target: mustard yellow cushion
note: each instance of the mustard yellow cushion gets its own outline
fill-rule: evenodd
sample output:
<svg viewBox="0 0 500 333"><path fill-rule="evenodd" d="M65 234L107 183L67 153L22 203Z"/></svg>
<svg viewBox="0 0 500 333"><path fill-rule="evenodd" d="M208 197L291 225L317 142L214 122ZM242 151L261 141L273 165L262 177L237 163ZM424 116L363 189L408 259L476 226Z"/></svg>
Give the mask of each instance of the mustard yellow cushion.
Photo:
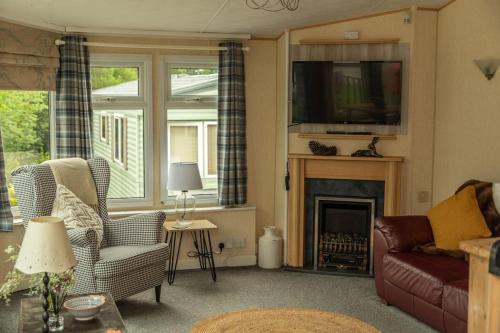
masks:
<svg viewBox="0 0 500 333"><path fill-rule="evenodd" d="M476 197L474 186L467 186L463 190L440 203L436 206L429 210L428 215L434 236L436 247L440 249L449 250L459 250L459 241L492 236L478 205Z"/></svg>

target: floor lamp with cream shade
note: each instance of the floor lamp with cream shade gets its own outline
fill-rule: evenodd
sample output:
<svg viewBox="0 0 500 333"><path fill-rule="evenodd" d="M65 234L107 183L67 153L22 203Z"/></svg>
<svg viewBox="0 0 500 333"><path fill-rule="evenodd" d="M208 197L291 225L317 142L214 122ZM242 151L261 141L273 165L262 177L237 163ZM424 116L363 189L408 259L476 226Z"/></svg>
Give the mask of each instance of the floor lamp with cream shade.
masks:
<svg viewBox="0 0 500 333"><path fill-rule="evenodd" d="M26 274L44 273L43 282L44 286L43 293L43 306L44 312L42 316L43 322L43 333L49 332L48 321L48 299L49 292L48 288L49 282L49 278L48 273L61 273L75 266L76 262L65 226L62 219L55 217L38 217L32 219L28 224L16 263L15 268Z"/></svg>

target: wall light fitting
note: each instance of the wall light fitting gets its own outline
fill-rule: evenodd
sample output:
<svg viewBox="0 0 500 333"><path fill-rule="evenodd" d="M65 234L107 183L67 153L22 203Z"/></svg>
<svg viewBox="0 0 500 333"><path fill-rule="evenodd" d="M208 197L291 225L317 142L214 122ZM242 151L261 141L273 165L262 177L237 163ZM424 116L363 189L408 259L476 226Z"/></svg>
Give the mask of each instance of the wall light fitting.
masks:
<svg viewBox="0 0 500 333"><path fill-rule="evenodd" d="M481 59L475 59L474 62L488 80L490 80L494 77L497 70L500 65L500 59L488 58L485 58Z"/></svg>

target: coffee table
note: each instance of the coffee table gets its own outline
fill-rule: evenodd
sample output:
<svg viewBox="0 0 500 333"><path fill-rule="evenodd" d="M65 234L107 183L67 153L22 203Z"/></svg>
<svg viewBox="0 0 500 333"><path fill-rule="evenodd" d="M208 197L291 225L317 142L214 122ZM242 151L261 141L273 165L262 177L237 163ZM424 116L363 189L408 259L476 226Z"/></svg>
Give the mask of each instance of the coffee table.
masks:
<svg viewBox="0 0 500 333"><path fill-rule="evenodd" d="M193 220L191 225L185 228L176 228L177 222L164 222L164 227L166 231L165 243L168 243L170 252L169 256L167 274L167 281L171 286L174 282L181 245L184 232L190 232L192 237L195 249L192 256L198 258L201 270L210 269L211 275L214 282L216 281L216 273L213 255L212 245L210 235L210 231L219 229L216 225L207 220Z"/></svg>
<svg viewBox="0 0 500 333"><path fill-rule="evenodd" d="M100 311L95 318L89 321L77 321L67 310L62 310L62 314L64 318L64 332L67 333L71 332L104 333L109 329L119 330L123 333L126 332L125 325L112 297L109 293L96 293L93 295L100 295L105 296L106 300ZM43 325L42 316L43 311L40 298L36 296L21 299L21 303L18 330L19 333L40 333ZM84 295L71 295L67 299L83 296Z"/></svg>

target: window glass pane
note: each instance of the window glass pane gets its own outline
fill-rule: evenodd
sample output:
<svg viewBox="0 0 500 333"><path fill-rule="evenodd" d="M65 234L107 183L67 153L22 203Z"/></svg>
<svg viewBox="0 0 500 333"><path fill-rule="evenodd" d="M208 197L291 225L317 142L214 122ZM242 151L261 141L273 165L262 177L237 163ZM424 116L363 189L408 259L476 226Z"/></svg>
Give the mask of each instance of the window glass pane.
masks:
<svg viewBox="0 0 500 333"><path fill-rule="evenodd" d="M218 68L178 68L170 68L171 96L217 96L218 90Z"/></svg>
<svg viewBox="0 0 500 333"><path fill-rule="evenodd" d="M179 126L175 125L170 127L170 163L175 162L198 162L198 126Z"/></svg>
<svg viewBox="0 0 500 333"><path fill-rule="evenodd" d="M10 200L13 207L17 204L10 174L16 168L21 165L30 164L37 164L50 159L50 127L49 104L49 93L42 91L12 91L0 90L0 124L2 131L4 154L6 165L6 174Z"/></svg>
<svg viewBox="0 0 500 333"><path fill-rule="evenodd" d="M91 67L92 94L95 95L120 96L139 96L139 68L135 67Z"/></svg>
<svg viewBox="0 0 500 333"><path fill-rule="evenodd" d="M217 175L217 125L213 124L207 126L207 164L207 171L208 175L212 176Z"/></svg>
<svg viewBox="0 0 500 333"><path fill-rule="evenodd" d="M111 171L111 177L110 188L108 194L108 198L116 199L137 198L144 198L145 192L145 183L144 176L145 172L144 137L144 110L139 110L125 109L123 110L94 110L94 127L93 132L94 136L99 135L99 123L98 119L99 115L104 113L110 117L112 131L110 133L111 143L99 140L94 140L94 151L95 155L103 158L109 162Z"/></svg>
<svg viewBox="0 0 500 333"><path fill-rule="evenodd" d="M191 192L194 194L217 194L217 109L184 109L178 108L176 109L168 109L167 114L170 139L168 148L169 150L169 163L176 162L197 162L198 164L203 185L203 190ZM174 195L172 192L168 195Z"/></svg>

